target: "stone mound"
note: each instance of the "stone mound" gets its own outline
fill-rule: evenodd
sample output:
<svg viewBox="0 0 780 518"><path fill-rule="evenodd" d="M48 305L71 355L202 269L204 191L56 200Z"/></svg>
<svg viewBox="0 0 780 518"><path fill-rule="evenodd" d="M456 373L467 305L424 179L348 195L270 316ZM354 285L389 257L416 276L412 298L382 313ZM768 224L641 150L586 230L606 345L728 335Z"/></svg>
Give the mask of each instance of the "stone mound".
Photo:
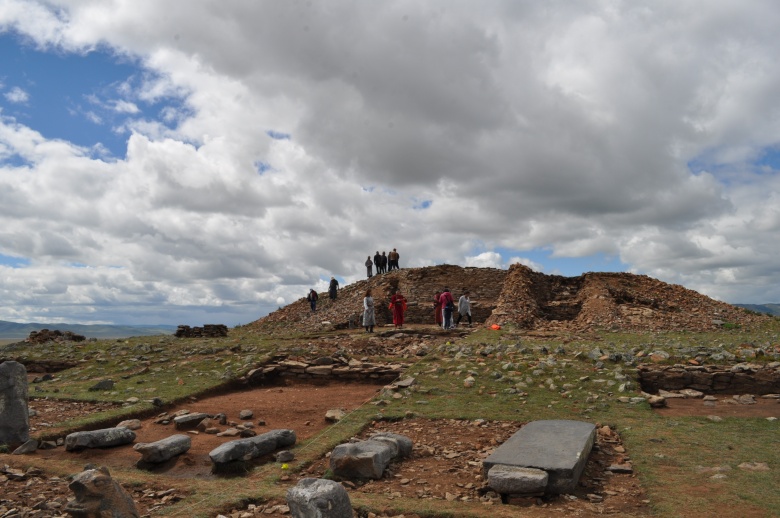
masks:
<svg viewBox="0 0 780 518"><path fill-rule="evenodd" d="M726 324L750 327L765 322L772 317L748 312L741 308L715 300L682 286L669 284L647 276L627 273L587 273L577 277L566 277L535 272L526 266L515 264L507 270L446 265L396 270L359 281L340 290L335 301L330 300L326 292L320 293L317 312L311 312L304 297L248 325L266 330L277 326L309 331L331 326L340 329L361 326L362 298L370 287L375 301L377 324L381 326L393 321L388 305L393 290L399 287L410 303L405 320L413 324L434 324L433 299L434 292L448 286L457 300L464 290L470 290L474 322L503 325L511 324L526 330L580 332L598 329L627 330L680 330L701 331L717 329Z"/></svg>
<svg viewBox="0 0 780 518"><path fill-rule="evenodd" d="M415 324L434 324L433 302L434 292L446 286L450 288L456 300L465 290L469 290L473 305L472 314L477 322L484 322L491 314L499 297L508 271L491 268L462 267L451 265L439 265L430 267L402 269L374 276L339 289L336 301L329 300L327 292L320 293L316 312L311 312L307 301L304 297L249 325L267 329L276 325L303 330L313 330L321 327L324 321L339 329L361 326L364 296L367 289L371 287L374 300L377 325L381 326L392 322L392 316L388 306L393 290L399 288L409 302L405 322Z"/></svg>
<svg viewBox="0 0 780 518"><path fill-rule="evenodd" d="M53 341L56 342L73 341L78 342L86 340L85 336L76 334L70 331L50 330L45 328L38 331L32 331L26 341L32 343L41 344Z"/></svg>
<svg viewBox="0 0 780 518"><path fill-rule="evenodd" d="M563 330L582 331L596 328L622 330L679 330L702 331L719 328L728 323L748 327L767 321L768 316L749 313L743 309L708 297L678 285L668 284L648 276L625 273L587 273L577 277L565 277L538 273L525 266L517 264L511 266L495 309L486 321L487 325L512 323L527 329Z"/></svg>

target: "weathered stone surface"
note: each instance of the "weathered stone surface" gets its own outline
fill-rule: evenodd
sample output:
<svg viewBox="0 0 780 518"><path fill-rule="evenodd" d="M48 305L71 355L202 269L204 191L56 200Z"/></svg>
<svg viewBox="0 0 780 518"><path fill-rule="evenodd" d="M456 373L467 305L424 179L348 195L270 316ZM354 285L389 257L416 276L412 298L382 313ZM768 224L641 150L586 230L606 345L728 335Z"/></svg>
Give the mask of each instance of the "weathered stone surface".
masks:
<svg viewBox="0 0 780 518"><path fill-rule="evenodd" d="M215 466L223 465L235 461L245 461L270 453L276 449L293 445L296 441L296 436L294 430L284 429L270 431L266 433L253 437L231 441L225 443L212 450L209 454L210 459Z"/></svg>
<svg viewBox="0 0 780 518"><path fill-rule="evenodd" d="M524 426L482 462L486 475L494 465L503 465L541 469L549 474L547 493L567 493L574 490L587 462L589 454L595 441L595 426L591 423L569 420L546 420L531 422Z"/></svg>
<svg viewBox="0 0 780 518"><path fill-rule="evenodd" d="M97 469L88 469L76 475L68 487L75 493L75 500L68 502L64 510L71 516L75 518L138 518L139 514L132 498L111 476L109 471L105 466Z"/></svg>
<svg viewBox="0 0 780 518"><path fill-rule="evenodd" d="M127 428L131 430L136 430L141 428L143 423L138 419L131 419L129 420L125 420L117 424L116 427L122 427Z"/></svg>
<svg viewBox="0 0 780 518"><path fill-rule="evenodd" d="M209 415L205 413L191 413L179 416L178 416L173 419L176 430L182 430L193 429L197 427L200 422L209 417Z"/></svg>
<svg viewBox="0 0 780 518"><path fill-rule="evenodd" d="M14 361L7 361L0 364L0 444L6 444L15 446L26 442L29 438L28 390L27 373L23 365Z"/></svg>
<svg viewBox="0 0 780 518"><path fill-rule="evenodd" d="M105 380L102 380L98 382L87 390L91 391L106 391L113 390L114 386L114 381L109 379Z"/></svg>
<svg viewBox="0 0 780 518"><path fill-rule="evenodd" d="M488 472L488 486L499 494L536 494L545 492L549 476L547 472L543 470L532 468L525 468L498 464L490 468Z"/></svg>
<svg viewBox="0 0 780 518"><path fill-rule="evenodd" d="M413 442L409 437L399 434L388 432L382 432L371 435L370 440L389 441L396 445L397 449L396 457L404 458L411 455L413 447Z"/></svg>
<svg viewBox="0 0 780 518"><path fill-rule="evenodd" d="M341 420L345 417L346 413L343 409L331 409L326 412L325 416L325 420L329 422L337 422Z"/></svg>
<svg viewBox="0 0 780 518"><path fill-rule="evenodd" d="M30 439L27 441L12 452L13 455L20 455L35 452L38 448L38 441L34 439Z"/></svg>
<svg viewBox="0 0 780 518"><path fill-rule="evenodd" d="M105 448L132 443L135 439L136 435L133 431L123 427L121 428L112 428L89 431L74 432L65 437L65 447L67 451L76 451L87 448Z"/></svg>
<svg viewBox="0 0 780 518"><path fill-rule="evenodd" d="M134 450L138 451L142 456L141 462L152 463L162 463L172 458L189 450L191 446L191 439L188 435L177 434L155 442L149 443L140 443L133 446Z"/></svg>
<svg viewBox="0 0 780 518"><path fill-rule="evenodd" d="M353 511L347 490L340 484L330 480L310 478L304 478L294 487L288 490L286 497L292 518L353 518Z"/></svg>
<svg viewBox="0 0 780 518"><path fill-rule="evenodd" d="M329 462L329 466L335 476L339 478L350 479L380 479L389 464L398 454L398 444L387 440L367 440L354 443L348 443L339 445L332 451Z"/></svg>

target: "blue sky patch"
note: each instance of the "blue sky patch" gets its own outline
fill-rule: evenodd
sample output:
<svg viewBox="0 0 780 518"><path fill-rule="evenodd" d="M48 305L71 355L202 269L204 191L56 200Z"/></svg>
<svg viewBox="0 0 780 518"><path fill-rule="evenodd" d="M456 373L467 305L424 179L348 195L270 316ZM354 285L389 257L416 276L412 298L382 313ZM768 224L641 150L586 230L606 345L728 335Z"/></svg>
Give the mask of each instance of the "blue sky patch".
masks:
<svg viewBox="0 0 780 518"><path fill-rule="evenodd" d="M21 268L30 265L30 260L26 258L20 257L9 256L0 254L0 265L7 266L14 268Z"/></svg>
<svg viewBox="0 0 780 518"><path fill-rule="evenodd" d="M256 161L255 163L255 167L259 174L261 174L261 175L267 171L272 169L271 165L269 163L262 161Z"/></svg>
<svg viewBox="0 0 780 518"><path fill-rule="evenodd" d="M183 108L182 99L167 98L151 103L134 98L132 92L149 78L149 71L141 68L137 62L113 54L105 49L92 51L86 54L67 54L59 51L41 52L28 45L20 44L20 39L12 33L2 33L0 37L0 105L3 115L13 117L18 123L34 129L48 139L63 139L82 147L99 149L103 155L110 154L124 159L129 131L124 128L127 122L135 120L153 120L173 126L179 122ZM130 85L129 93L120 91L120 87Z"/></svg>
<svg viewBox="0 0 780 518"><path fill-rule="evenodd" d="M539 248L526 251L517 251L508 249L498 248L494 251L500 254L504 262L508 261L514 257L521 257L529 259L535 263L543 265L544 269L543 273L573 277L589 272L626 272L630 266L621 262L618 256L609 256L601 253L583 257L552 257L552 250L545 248Z"/></svg>
<svg viewBox="0 0 780 518"><path fill-rule="evenodd" d="M429 208L432 204L432 200L424 200L417 202L412 207L416 210L423 210Z"/></svg>
<svg viewBox="0 0 780 518"><path fill-rule="evenodd" d="M291 140L291 135L286 133L278 132L273 130L269 130L266 132L268 136L275 140Z"/></svg>

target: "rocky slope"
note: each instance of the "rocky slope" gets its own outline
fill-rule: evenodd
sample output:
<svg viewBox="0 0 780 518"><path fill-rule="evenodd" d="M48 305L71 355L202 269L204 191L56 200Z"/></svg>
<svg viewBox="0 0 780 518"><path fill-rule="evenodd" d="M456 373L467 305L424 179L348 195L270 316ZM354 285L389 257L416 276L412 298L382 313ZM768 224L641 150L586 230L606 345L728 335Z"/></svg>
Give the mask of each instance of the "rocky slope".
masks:
<svg viewBox="0 0 780 518"><path fill-rule="evenodd" d="M306 331L332 325L338 328L359 327L364 294L368 287L372 289L377 311L377 324L381 326L392 321L388 305L393 290L399 288L409 301L408 323L434 323L432 302L434 292L448 286L456 299L467 289L471 292L474 320L479 323L504 325L511 324L530 330L586 331L593 329L648 330L682 330L701 331L719 328L724 325L752 326L764 322L770 317L749 312L741 308L715 300L681 286L668 284L647 276L627 273L587 273L577 277L565 277L540 273L518 264L506 270L445 265L397 270L349 285L340 290L336 301L329 300L326 293L321 293L317 312L311 312L305 297L249 325L265 329L280 324Z"/></svg>

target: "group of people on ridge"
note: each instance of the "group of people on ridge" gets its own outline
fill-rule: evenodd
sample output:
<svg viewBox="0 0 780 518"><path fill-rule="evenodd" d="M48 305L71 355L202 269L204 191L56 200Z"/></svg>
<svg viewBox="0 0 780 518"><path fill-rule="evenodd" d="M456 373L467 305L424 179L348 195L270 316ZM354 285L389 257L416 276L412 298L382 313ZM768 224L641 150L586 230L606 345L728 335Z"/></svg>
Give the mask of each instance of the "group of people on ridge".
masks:
<svg viewBox="0 0 780 518"><path fill-rule="evenodd" d="M372 267L376 266L376 274L386 273L386 272L399 269L398 260L399 262L400 255L395 248L387 254L383 251L381 254L377 250L374 257L368 256L365 265L367 269L367 277L371 278L373 275Z"/></svg>

